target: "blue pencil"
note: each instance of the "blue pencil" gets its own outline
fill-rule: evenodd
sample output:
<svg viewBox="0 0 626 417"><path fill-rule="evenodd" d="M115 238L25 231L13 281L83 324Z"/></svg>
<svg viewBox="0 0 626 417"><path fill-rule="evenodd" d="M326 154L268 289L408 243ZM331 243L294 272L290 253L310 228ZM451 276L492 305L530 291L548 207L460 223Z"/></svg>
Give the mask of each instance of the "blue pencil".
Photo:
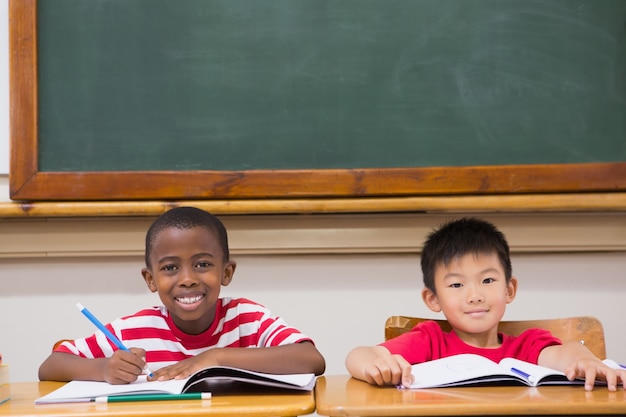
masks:
<svg viewBox="0 0 626 417"><path fill-rule="evenodd" d="M513 367L512 366L511 371L525 378L531 382L535 382L535 378L531 375L517 368Z"/></svg>
<svg viewBox="0 0 626 417"><path fill-rule="evenodd" d="M96 327L104 333L106 337L120 349L126 351L130 351L121 341L100 322L90 311L81 304L77 302L76 306ZM151 378L154 374L146 367L148 373Z"/></svg>

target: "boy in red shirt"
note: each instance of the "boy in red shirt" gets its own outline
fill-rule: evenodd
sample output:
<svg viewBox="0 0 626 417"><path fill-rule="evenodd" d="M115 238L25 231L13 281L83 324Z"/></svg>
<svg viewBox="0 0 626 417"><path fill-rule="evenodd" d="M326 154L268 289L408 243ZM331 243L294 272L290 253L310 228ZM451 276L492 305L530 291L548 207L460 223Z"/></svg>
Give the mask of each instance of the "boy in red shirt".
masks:
<svg viewBox="0 0 626 417"><path fill-rule="evenodd" d="M626 370L615 370L605 365L583 345L577 342L563 343L547 331L540 329L530 329L517 337L498 333L498 325L505 312L506 305L515 299L518 281L513 277L508 244L504 235L492 224L476 218L465 218L449 222L429 235L422 252L421 263L425 288L421 291L423 300L430 310L443 313L452 328L452 332L444 333L436 322L428 321L419 324L409 332L375 346L363 346L353 349L346 358L346 366L352 376L375 385L401 384L407 386L412 382L411 365L463 353L471 353L481 355L497 362L505 357L512 357L564 372L569 379L585 378L585 390L592 390L596 379L605 380L610 391L616 391L618 383L626 381Z"/></svg>

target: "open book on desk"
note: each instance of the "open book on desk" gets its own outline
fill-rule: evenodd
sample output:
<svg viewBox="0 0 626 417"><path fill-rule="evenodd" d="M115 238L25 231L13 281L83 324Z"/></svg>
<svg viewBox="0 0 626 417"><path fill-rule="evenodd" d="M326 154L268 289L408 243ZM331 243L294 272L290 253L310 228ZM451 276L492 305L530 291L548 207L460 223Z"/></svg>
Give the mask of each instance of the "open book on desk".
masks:
<svg viewBox="0 0 626 417"><path fill-rule="evenodd" d="M256 389L266 389L270 388L281 390L311 391L314 387L316 379L314 373L300 374L270 374L256 372L229 367L215 366L198 371L186 379L161 381L147 381L147 377L143 375L133 383L121 385L113 385L105 382L83 381L71 381L60 388L46 395L35 400L35 404L42 404L76 402L90 402L99 397L106 397L144 394L176 394L196 392L215 392L226 393L244 388L251 392Z"/></svg>
<svg viewBox="0 0 626 417"><path fill-rule="evenodd" d="M414 381L409 389L478 385L525 385L529 386L552 385L566 385L571 384L584 385L584 380L580 379L569 381L563 372L533 364L513 358L504 358L498 364L482 356L471 354L461 354L413 365L412 370Z"/></svg>

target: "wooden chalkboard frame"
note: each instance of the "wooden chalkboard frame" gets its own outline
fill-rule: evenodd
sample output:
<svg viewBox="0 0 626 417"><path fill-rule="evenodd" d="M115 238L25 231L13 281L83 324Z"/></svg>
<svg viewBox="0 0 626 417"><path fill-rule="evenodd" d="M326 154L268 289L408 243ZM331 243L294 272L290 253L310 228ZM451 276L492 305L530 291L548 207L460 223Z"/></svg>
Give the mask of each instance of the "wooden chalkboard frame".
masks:
<svg viewBox="0 0 626 417"><path fill-rule="evenodd" d="M38 167L37 5L36 0L9 0L10 33L10 118L11 134L9 191L11 199L31 201L57 201L218 199L223 200L252 199L343 198L349 199L424 196L469 195L473 196L503 194L616 192L626 190L626 162L479 166L358 169L211 171L41 172Z"/></svg>

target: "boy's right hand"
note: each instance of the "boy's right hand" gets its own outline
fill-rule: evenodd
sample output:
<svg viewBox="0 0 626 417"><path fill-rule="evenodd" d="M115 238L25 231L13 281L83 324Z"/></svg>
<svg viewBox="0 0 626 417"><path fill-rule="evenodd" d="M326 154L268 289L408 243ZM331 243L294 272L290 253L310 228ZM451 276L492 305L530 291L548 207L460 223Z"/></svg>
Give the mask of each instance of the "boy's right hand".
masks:
<svg viewBox="0 0 626 417"><path fill-rule="evenodd" d="M400 355L392 354L385 348L381 346L362 346L353 349L348 355L346 359L346 365L348 370L353 377L360 379L374 385L402 385L407 387L413 382L412 369L411 364Z"/></svg>
<svg viewBox="0 0 626 417"><path fill-rule="evenodd" d="M127 384L135 381L139 375L141 375L146 363L144 359L146 354L144 349L134 348L130 348L130 352L122 350L116 350L111 357L104 361L103 370L103 380L111 384Z"/></svg>
<svg viewBox="0 0 626 417"><path fill-rule="evenodd" d="M380 386L385 385L402 385L407 387L413 382L412 369L410 363L400 355L388 355L380 356L374 360L371 364L366 365L364 369L365 378L366 382Z"/></svg>

